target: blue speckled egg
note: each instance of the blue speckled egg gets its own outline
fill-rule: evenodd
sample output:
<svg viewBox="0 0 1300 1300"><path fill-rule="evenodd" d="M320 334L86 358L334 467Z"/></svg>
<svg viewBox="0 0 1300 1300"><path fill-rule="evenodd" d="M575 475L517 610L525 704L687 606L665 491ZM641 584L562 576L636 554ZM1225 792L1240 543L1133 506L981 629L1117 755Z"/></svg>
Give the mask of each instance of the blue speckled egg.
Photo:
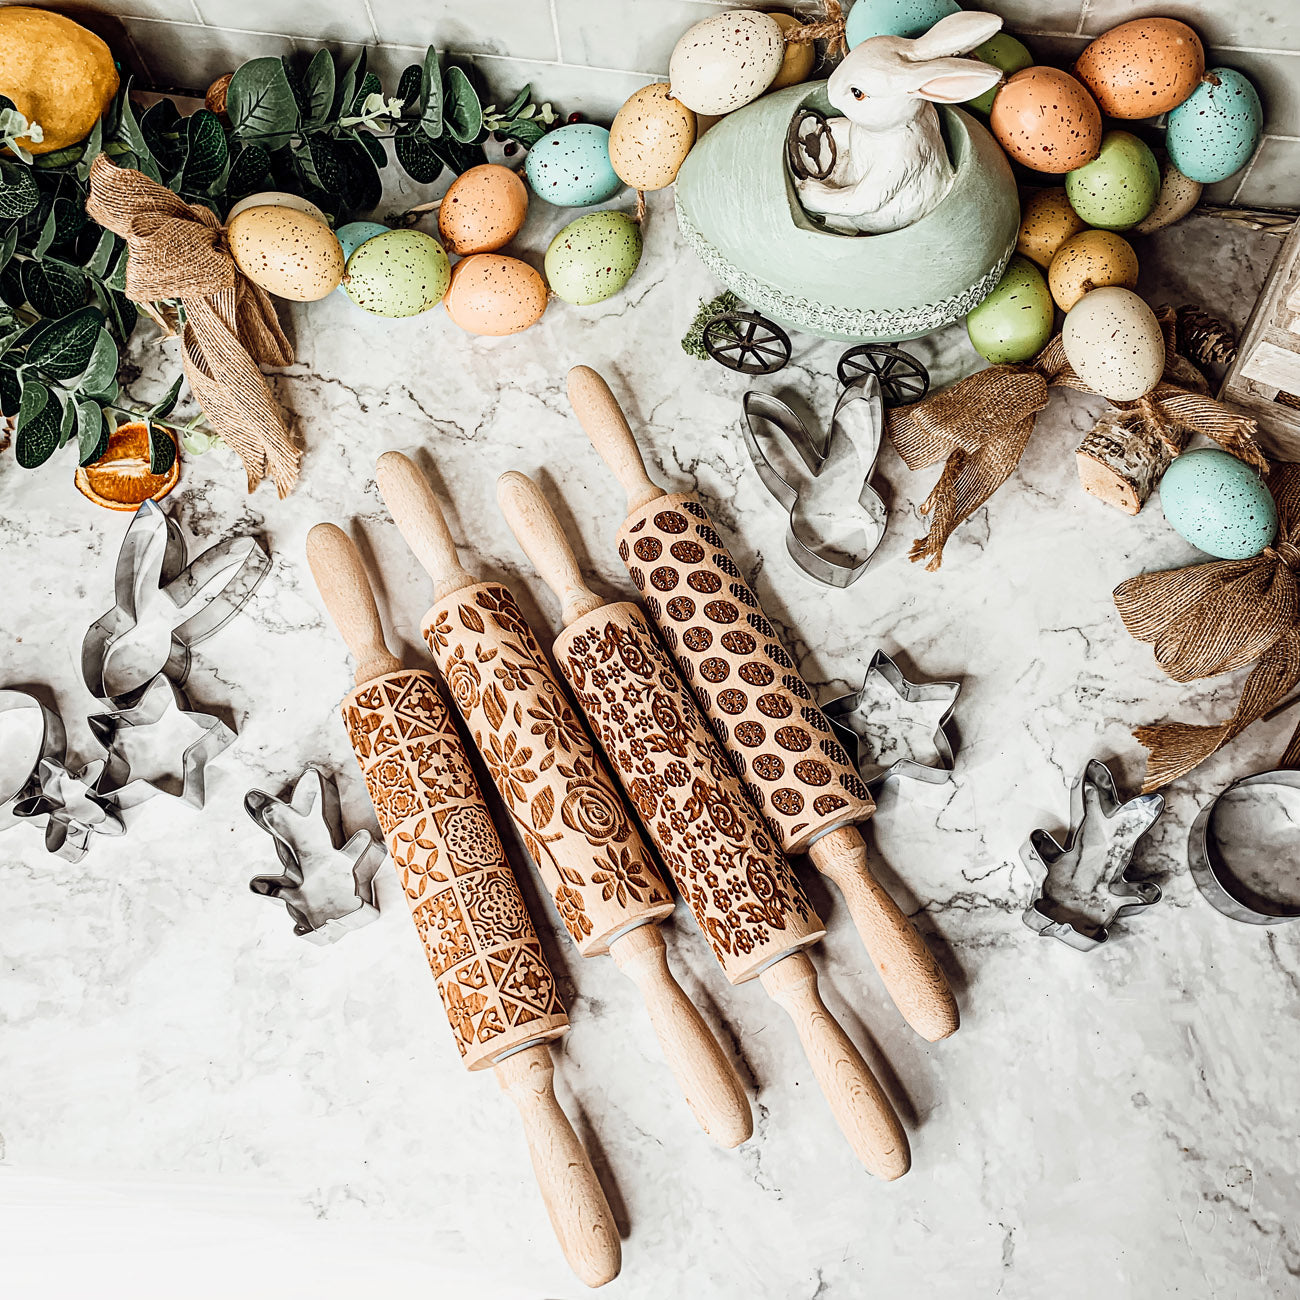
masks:
<svg viewBox="0 0 1300 1300"><path fill-rule="evenodd" d="M1166 146L1170 162L1184 175L1203 184L1210 184L1226 179L1238 171L1248 162L1260 140L1263 121L1262 107L1256 89L1243 74L1227 67L1210 69L1188 99L1170 112L1167 121Z"/></svg>
<svg viewBox="0 0 1300 1300"><path fill-rule="evenodd" d="M357 221L340 226L335 232L337 238L342 248L345 262L360 245L369 239L387 232L389 228L379 223L371 221ZM347 296L346 286L340 284L335 292Z"/></svg>
<svg viewBox="0 0 1300 1300"><path fill-rule="evenodd" d="M609 151L609 130L594 124L575 122L544 135L529 151L526 161L526 174L535 193L546 201L559 206L582 206L604 202L618 192L622 184L611 163Z"/></svg>
<svg viewBox="0 0 1300 1300"><path fill-rule="evenodd" d="M952 0L855 0L846 20L846 40L850 49L871 37L885 35L913 38L921 35L942 18L959 11L959 5Z"/></svg>
<svg viewBox="0 0 1300 1300"><path fill-rule="evenodd" d="M1219 559L1242 559L1257 555L1276 538L1278 524L1277 509L1267 485L1256 470L1230 453L1219 449L1202 449L1188 452L1175 459L1162 478L1159 488L1160 501L1169 524L1190 544Z"/></svg>

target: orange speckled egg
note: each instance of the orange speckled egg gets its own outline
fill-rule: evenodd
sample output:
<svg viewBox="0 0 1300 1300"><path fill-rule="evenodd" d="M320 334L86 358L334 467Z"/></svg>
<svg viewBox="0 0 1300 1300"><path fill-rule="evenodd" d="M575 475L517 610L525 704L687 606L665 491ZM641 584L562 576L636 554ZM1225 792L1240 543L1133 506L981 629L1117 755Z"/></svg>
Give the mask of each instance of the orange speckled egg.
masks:
<svg viewBox="0 0 1300 1300"><path fill-rule="evenodd" d="M1050 66L1036 65L1020 71L1007 80L995 98L990 115L990 125L997 140L1013 159L1038 171L1062 175L1086 164L1098 156L1102 133L1101 114L1094 99L1082 83L1068 73Z"/></svg>
<svg viewBox="0 0 1300 1300"><path fill-rule="evenodd" d="M696 114L671 96L669 83L659 82L639 89L620 108L610 127L609 154L614 171L625 184L642 191L658 190L672 183L696 139Z"/></svg>
<svg viewBox="0 0 1300 1300"><path fill-rule="evenodd" d="M1174 109L1191 95L1205 73L1205 53L1198 35L1184 23L1168 17L1149 17L1123 23L1094 40L1083 50L1074 67L1074 74L1090 90L1103 114L1120 119L1145 119Z"/></svg>
<svg viewBox="0 0 1300 1300"><path fill-rule="evenodd" d="M1057 187L1036 192L1022 204L1022 217L1017 239L1016 251L1045 268L1049 266L1058 248L1069 238L1085 228L1086 224L1073 208L1064 188Z"/></svg>
<svg viewBox="0 0 1300 1300"><path fill-rule="evenodd" d="M456 264L443 304L451 320L466 332L487 336L503 336L523 331L540 320L547 303L547 287L540 273L527 263L505 255L486 253L471 256Z"/></svg>
<svg viewBox="0 0 1300 1300"><path fill-rule="evenodd" d="M526 216L528 201L527 188L521 178L507 167L496 164L481 164L464 171L449 187L440 205L438 220L439 231L448 250L459 256L495 251L503 246L518 233Z"/></svg>

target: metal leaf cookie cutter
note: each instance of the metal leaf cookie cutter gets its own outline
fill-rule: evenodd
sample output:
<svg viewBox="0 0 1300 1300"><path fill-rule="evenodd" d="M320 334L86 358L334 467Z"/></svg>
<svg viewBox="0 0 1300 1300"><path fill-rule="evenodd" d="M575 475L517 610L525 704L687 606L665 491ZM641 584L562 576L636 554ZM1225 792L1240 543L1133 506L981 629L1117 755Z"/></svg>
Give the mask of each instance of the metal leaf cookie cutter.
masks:
<svg viewBox="0 0 1300 1300"><path fill-rule="evenodd" d="M1044 830L1034 829L1021 849L1021 859L1040 884L1040 893L1023 915L1024 923L1041 936L1055 938L1078 951L1089 951L1106 942L1115 921L1138 914L1161 900L1163 892L1155 882L1131 878L1129 873L1137 844L1162 814L1165 800L1161 794L1142 795L1121 802L1113 776L1105 764L1092 758L1070 791L1070 830L1064 846ZM1102 923L1090 923L1082 900L1093 903L1102 898L1129 899L1113 908ZM1064 896L1048 896L1049 884Z"/></svg>
<svg viewBox="0 0 1300 1300"><path fill-rule="evenodd" d="M296 779L288 799L280 799L256 788L246 792L244 808L256 825L271 836L284 872L278 876L256 876L248 882L252 892L283 902L294 923L294 934L322 946L376 919L379 915L373 882L387 852L368 830L362 828L344 842L341 810L335 780L311 765ZM343 868L347 870L353 906L344 907L337 891Z"/></svg>
<svg viewBox="0 0 1300 1300"><path fill-rule="evenodd" d="M887 514L885 504L869 483L881 446L883 434L883 409L879 379L869 372L846 387L838 398L826 439L819 441L810 434L804 423L786 403L770 395L751 390L743 398L742 436L761 481L788 513L786 544L791 558L811 578L838 589L849 586L861 576L885 536ZM773 438L784 438L815 479L827 466L839 460L846 440L851 446L863 471L863 484L856 502L865 515L862 545L856 549L862 558L846 563L810 546L800 535L797 517L800 493L771 462L762 444Z"/></svg>
<svg viewBox="0 0 1300 1300"><path fill-rule="evenodd" d="M888 654L878 648L868 664L862 687L825 705L823 710L836 734L846 748L867 785L876 789L893 777L907 777L934 784L950 782L955 764L955 729L951 723L961 685L958 681L911 682ZM886 750L882 742L890 729L881 722L877 691L872 689L873 678L882 681L907 705L944 704L944 708L931 739L938 761L927 765L906 754L886 765L873 760Z"/></svg>

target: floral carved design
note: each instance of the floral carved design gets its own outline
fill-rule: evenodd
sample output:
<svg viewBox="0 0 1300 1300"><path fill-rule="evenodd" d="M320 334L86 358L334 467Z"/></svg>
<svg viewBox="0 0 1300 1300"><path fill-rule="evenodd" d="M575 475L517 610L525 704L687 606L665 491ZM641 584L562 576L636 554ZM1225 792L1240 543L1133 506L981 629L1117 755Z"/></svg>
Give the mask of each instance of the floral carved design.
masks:
<svg viewBox="0 0 1300 1300"><path fill-rule="evenodd" d="M606 937L638 919L665 915L672 910L672 899L626 809L617 789L508 589L486 582L460 590L428 614L424 637L448 684L450 697L469 727L491 777L533 857L565 927L584 953L602 951ZM647 670L634 642L625 648L611 647L608 669L628 676Z"/></svg>
<svg viewBox="0 0 1300 1300"><path fill-rule="evenodd" d="M528 1038L553 1038L568 1026L562 1003L448 710L430 674L405 670L367 682L344 701L343 716L461 1054L470 1069L488 1065L497 1054Z"/></svg>

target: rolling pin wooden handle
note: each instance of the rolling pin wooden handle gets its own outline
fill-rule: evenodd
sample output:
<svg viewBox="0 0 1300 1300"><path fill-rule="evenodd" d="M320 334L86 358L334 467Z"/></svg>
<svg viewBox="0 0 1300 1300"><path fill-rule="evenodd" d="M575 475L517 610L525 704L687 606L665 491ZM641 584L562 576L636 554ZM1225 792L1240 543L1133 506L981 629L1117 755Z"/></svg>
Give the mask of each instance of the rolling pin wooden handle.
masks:
<svg viewBox="0 0 1300 1300"><path fill-rule="evenodd" d="M642 457L625 415L604 378L590 367L576 366L569 370L567 388L572 408L593 446L615 475L627 495L629 513L664 495L665 490L648 477Z"/></svg>
<svg viewBox="0 0 1300 1300"><path fill-rule="evenodd" d="M391 451L380 456L376 466L376 477L381 495L405 541L434 582L435 600L440 601L457 590L477 582L477 578L463 567L442 511L427 479L411 459L399 452Z"/></svg>
<svg viewBox="0 0 1300 1300"><path fill-rule="evenodd" d="M621 1245L616 1224L587 1153L557 1099L553 1087L553 1063L548 1045L537 1043L507 1056L493 1066L501 1088L512 1100L520 1113L536 1178L551 1224L564 1254L575 1274L589 1287L601 1286L617 1277L621 1266Z"/></svg>
<svg viewBox="0 0 1300 1300"><path fill-rule="evenodd" d="M569 625L604 604L604 600L587 587L576 558L561 525L538 485L526 475L511 470L499 477L497 485L498 503L509 526L541 578L548 584L562 603L564 624Z"/></svg>
<svg viewBox="0 0 1300 1300"><path fill-rule="evenodd" d="M856 927L888 993L908 1024L928 1041L934 1042L952 1035L959 1026L959 1011L946 977L921 935L887 892L871 874L866 847L856 827L842 827L823 836L810 846L809 854L817 869L839 888Z"/></svg>
<svg viewBox="0 0 1300 1300"><path fill-rule="evenodd" d="M887 1181L904 1175L910 1167L910 1151L907 1138L892 1105L859 1052L821 1000L815 967L803 952L786 955L760 973L759 979L769 995L787 1012L795 1026L812 1070L837 1122L859 1160L871 1173Z"/></svg>
<svg viewBox="0 0 1300 1300"><path fill-rule="evenodd" d="M402 663L387 647L369 579L353 541L334 524L322 523L313 527L308 534L306 549L309 566L327 609L355 663L355 679L358 685L375 678L402 669Z"/></svg>
<svg viewBox="0 0 1300 1300"><path fill-rule="evenodd" d="M664 937L655 924L642 924L610 943L610 955L641 993L664 1056L689 1107L703 1130L724 1149L738 1146L753 1134L751 1106L737 1073L698 1011L676 980L668 964Z"/></svg>

